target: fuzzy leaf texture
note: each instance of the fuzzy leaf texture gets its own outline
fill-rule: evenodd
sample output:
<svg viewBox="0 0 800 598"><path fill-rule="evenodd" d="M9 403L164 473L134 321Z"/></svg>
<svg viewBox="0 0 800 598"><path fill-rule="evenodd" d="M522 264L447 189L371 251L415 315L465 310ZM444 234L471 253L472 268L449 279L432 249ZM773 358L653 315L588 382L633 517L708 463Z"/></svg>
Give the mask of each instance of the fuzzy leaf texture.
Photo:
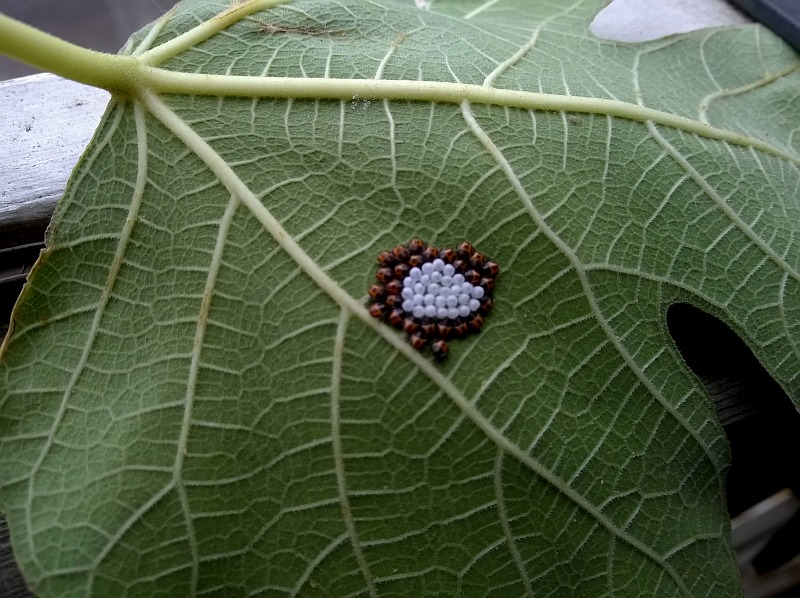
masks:
<svg viewBox="0 0 800 598"><path fill-rule="evenodd" d="M1 507L8 516L17 558L40 596L735 596L740 591L724 497L728 445L703 387L684 365L666 329L665 312L673 302L690 302L720 317L738 332L791 397L800 396L800 73L796 54L758 25L703 31L637 45L599 40L587 28L603 1L439 0L423 11L411 0L301 0L253 12L198 40L162 53L158 66L170 73L303 79L310 92L170 92L114 97L56 212L47 247L16 308L0 371ZM408 346L400 332L368 316L366 295L378 252L414 237L442 246L469 240L500 265L494 308L481 334L452 342L449 359L440 365ZM210 23L231 7L220 1L193 0L133 37L126 51L150 59L174 38ZM430 82L410 100L393 81ZM338 80L353 80L365 91L345 97Z"/></svg>

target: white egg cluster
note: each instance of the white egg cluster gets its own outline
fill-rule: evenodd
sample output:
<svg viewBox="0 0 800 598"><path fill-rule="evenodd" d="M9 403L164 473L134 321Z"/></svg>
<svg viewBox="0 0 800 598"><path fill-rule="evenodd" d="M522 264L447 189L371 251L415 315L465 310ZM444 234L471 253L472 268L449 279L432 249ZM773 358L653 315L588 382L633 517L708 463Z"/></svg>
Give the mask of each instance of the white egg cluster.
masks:
<svg viewBox="0 0 800 598"><path fill-rule="evenodd" d="M449 319L465 318L478 311L481 306L480 300L484 295L485 291L483 287L466 281L463 274L455 272L454 266L437 258L418 267L411 268L408 275L402 281L403 288L401 294L403 301L401 305L403 311L411 314L416 318L433 318L442 320Z"/></svg>

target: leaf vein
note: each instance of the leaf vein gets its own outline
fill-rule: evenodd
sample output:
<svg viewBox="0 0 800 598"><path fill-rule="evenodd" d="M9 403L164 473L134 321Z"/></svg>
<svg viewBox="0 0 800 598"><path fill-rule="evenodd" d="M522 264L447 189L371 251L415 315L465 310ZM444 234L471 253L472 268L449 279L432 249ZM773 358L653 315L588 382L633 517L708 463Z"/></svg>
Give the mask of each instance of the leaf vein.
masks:
<svg viewBox="0 0 800 598"><path fill-rule="evenodd" d="M371 598L376 598L377 594L374 580L363 552L360 542L349 500L347 486L341 433L340 409L342 378L342 368L344 357L344 347L349 317L348 311L342 307L333 348L333 366L331 380L331 443L341 511L346 530L346 535L350 541L354 555L362 574Z"/></svg>
<svg viewBox="0 0 800 598"><path fill-rule="evenodd" d="M504 452L498 448L494 466L494 487L496 498L496 503L498 515L505 538L505 542L512 556L513 560L522 580L526 595L533 596L533 593L529 577L525 568L523 560L515 541L508 517L505 502L502 481L502 468Z"/></svg>
<svg viewBox="0 0 800 598"><path fill-rule="evenodd" d="M648 120L647 127L654 140L661 145L670 156L688 175L704 193L730 221L734 223L738 229L764 253L770 257L778 266L800 283L800 274L786 262L784 258L779 255L771 248L741 219L719 194L675 148L660 132L654 122Z"/></svg>

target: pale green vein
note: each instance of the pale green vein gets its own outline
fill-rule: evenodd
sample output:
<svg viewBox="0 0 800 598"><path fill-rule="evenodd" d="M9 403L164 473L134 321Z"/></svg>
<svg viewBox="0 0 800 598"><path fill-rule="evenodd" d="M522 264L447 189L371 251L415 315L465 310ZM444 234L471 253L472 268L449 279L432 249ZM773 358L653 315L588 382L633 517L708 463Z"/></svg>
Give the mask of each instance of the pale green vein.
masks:
<svg viewBox="0 0 800 598"><path fill-rule="evenodd" d="M188 31L156 47L141 54L138 58L147 64L156 65L174 56L192 48L255 12L267 10L291 0L249 0L244 2L231 2L231 8L202 23Z"/></svg>
<svg viewBox="0 0 800 598"><path fill-rule="evenodd" d="M672 558L674 555L691 546L698 541L717 541L721 537L725 536L727 532L721 529L719 532L713 534L709 533L703 534L696 534L687 539L671 549L665 554L665 558Z"/></svg>
<svg viewBox="0 0 800 598"><path fill-rule="evenodd" d="M510 552L521 577L527 596L533 596L530 580L528 575L521 555L516 544L515 537L511 528L505 503L502 480L502 468L504 455L503 451L498 449L494 465L494 486L498 515L505 538L506 544Z"/></svg>
<svg viewBox="0 0 800 598"><path fill-rule="evenodd" d="M545 28L547 24L559 17L566 15L579 5L577 3L568 7L559 13L555 13L537 24L533 31L529 40L524 44L511 56L492 71L485 79L483 83L483 87L492 87L496 79L517 63L534 48L538 39L541 30Z"/></svg>
<svg viewBox="0 0 800 598"><path fill-rule="evenodd" d="M711 464L717 463L710 455L706 446L697 436L697 432L683 420L646 377L622 345L606 321L594 299L594 294L581 265L571 248L549 228L546 222L542 219L506 158L476 121L468 102L463 102L462 107L462 114L469 127L487 151L500 166L507 179L528 211L534 223L570 261L579 279L596 320L617 351L640 382L684 428L704 451ZM572 489L567 483L548 471L546 479L615 535L644 554L665 571L685 595L689 595L688 589L673 567L649 547L617 526L585 498Z"/></svg>
<svg viewBox="0 0 800 598"><path fill-rule="evenodd" d="M231 168L196 131L172 111L155 95L147 94L142 98L148 108L174 135L200 158L225 186L249 210L262 226L306 274L341 307L347 310L402 355L434 383L492 443L546 481L582 510L588 513L613 534L661 566L685 595L689 595L688 589L672 567L649 547L616 526L593 505L537 460L513 443L492 424L435 365L417 352L392 329L370 316L368 310L345 291L304 251Z"/></svg>
<svg viewBox="0 0 800 598"><path fill-rule="evenodd" d="M142 92L148 94L179 94L220 96L347 100L397 100L460 104L465 100L471 103L503 106L532 110L557 111L607 115L644 123L649 121L708 138L728 142L736 145L755 148L800 166L800 157L761 140L681 116L618 100L501 89L479 85L446 82L397 80L232 76L173 72L143 65L140 74Z"/></svg>
<svg viewBox="0 0 800 598"><path fill-rule="evenodd" d="M115 533L109 540L104 547L98 554L93 563L85 568L90 572L86 595L92 595L92 587L94 583L95 576L99 571L99 567L111 550L122 538L135 523L141 520L141 518L173 490L173 485L171 482L165 484L162 488L130 515L123 524L118 527Z"/></svg>
<svg viewBox="0 0 800 598"><path fill-rule="evenodd" d="M471 11L463 17L466 20L471 19L500 2L500 0L488 0L485 3L477 7Z"/></svg>
<svg viewBox="0 0 800 598"><path fill-rule="evenodd" d="M606 132L603 174L601 178L601 192L587 224L575 243L575 253L580 255L582 246L593 227L603 207L607 205L607 195L610 182L608 174L611 162L610 155L612 144L612 138L613 122L611 118L607 116L606 121Z"/></svg>
<svg viewBox="0 0 800 598"><path fill-rule="evenodd" d="M397 47L397 43L393 42L390 46L384 57L381 61L377 69L375 74L374 79L379 80L383 78L383 73L388 63L391 59ZM327 71L325 78L329 78Z"/></svg>
<svg viewBox="0 0 800 598"><path fill-rule="evenodd" d="M522 46L510 57L495 68L485 79L483 83L483 87L492 87L496 79L520 60L535 46L540 32L547 21L542 21L534 30L529 40Z"/></svg>
<svg viewBox="0 0 800 598"><path fill-rule="evenodd" d="M191 596L196 593L199 574L199 553L188 499L182 475L191 424L202 351L213 296L225 246L233 217L239 204L235 196L231 196L223 216L219 224L219 228L201 300L191 355L191 359L184 401L184 413L177 445L175 461L173 483L178 493L187 527L187 535L192 559Z"/></svg>
<svg viewBox="0 0 800 598"><path fill-rule="evenodd" d="M761 79L740 87L721 89L707 95L701 100L699 108L699 121L708 125L707 113L710 107L711 103L719 99L727 97L733 97L765 86L800 69L800 63L798 63L766 76Z"/></svg>
<svg viewBox="0 0 800 598"><path fill-rule="evenodd" d="M175 6L157 20L150 29L145 37L130 54L132 56L139 56L148 50L154 41L158 36L171 18L175 10Z"/></svg>
<svg viewBox="0 0 800 598"><path fill-rule="evenodd" d="M126 250L134 229L141 206L147 179L147 139L144 112L140 105L134 105L133 111L136 128L137 154L137 174L128 215L122 228L114 257L110 266L108 275L79 361L76 365L72 376L65 390L56 419L48 434L48 440L43 448L39 459L32 469L29 480L28 498L25 510L28 529L32 530L30 517L32 508L31 501L34 496L33 486L36 473L43 462L55 439L56 432L66 410L67 405L81 375L86 367L99 332L100 324L116 283ZM31 534L30 538L32 555L36 563L37 554L33 547L36 534ZM123 110L119 108L117 118L118 122Z"/></svg>
<svg viewBox="0 0 800 598"><path fill-rule="evenodd" d="M371 598L376 598L377 594L374 581L363 553L350 506L345 474L345 468L341 434L340 404L341 398L342 366L344 358L344 349L349 313L346 309L342 309L334 342L333 353L333 366L331 388L331 421L332 431L331 435L336 477L342 515L355 557L369 591Z"/></svg>
<svg viewBox="0 0 800 598"><path fill-rule="evenodd" d="M69 401L81 375L85 369L99 332L100 324L113 291L128 243L134 227L141 204L146 178L147 155L146 136L144 130L144 117L141 109L134 109L134 115L137 131L138 155L138 166L137 177L127 217L119 238L116 251L113 259L82 351L71 377L63 391L62 398L52 424L47 434L47 440L44 444L38 457L32 466L28 479L28 488L24 510L26 527L31 531L30 540L30 550L34 563L39 567L38 554L34 547L36 535L32 533L33 527L32 516L35 478L55 441L57 431L65 415ZM121 118L122 110L117 110L114 128Z"/></svg>
<svg viewBox="0 0 800 598"><path fill-rule="evenodd" d="M390 158L392 170L391 177L391 187L396 190L397 172L396 142L395 137L395 123L388 100L384 100L383 105L389 128L389 140ZM397 46L397 42L393 42L378 67L375 74L374 79L378 80L382 79L384 70L389 61L392 57Z"/></svg>
<svg viewBox="0 0 800 598"><path fill-rule="evenodd" d="M299 595L303 588L310 578L312 574L321 563L340 546L348 540L348 533L346 532L336 538L332 539L326 547L319 551L315 558L310 562L290 593L294 597ZM260 590L266 590L266 588L259 588L249 595L258 595Z"/></svg>
<svg viewBox="0 0 800 598"><path fill-rule="evenodd" d="M322 437L300 444L294 446L285 450L267 462L262 462L257 468L253 468L237 475L228 477L202 478L198 480L190 480L183 483L187 486L196 487L215 487L219 488L228 485L238 484L243 481L252 479L259 475L272 469L275 465L288 458L320 447L324 447L329 443L331 439L327 437ZM259 421L255 421L253 428L257 427Z"/></svg>
<svg viewBox="0 0 800 598"><path fill-rule="evenodd" d="M469 127L487 151L497 163L513 188L535 224L569 261L578 277L593 315L613 346L651 395L658 399L662 405L686 430L703 450L711 464L716 462L705 443L697 436L697 432L680 417L673 406L666 401L662 395L644 375L641 369L629 354L607 322L594 298L594 293L589 282L583 265L571 247L564 242L549 226L536 208L512 167L503 154L481 127L472 113L470 105L465 102L462 106L462 114Z"/></svg>
<svg viewBox="0 0 800 598"><path fill-rule="evenodd" d="M667 153L687 174L691 179L714 203L725 216L757 247L768 256L784 271L788 273L791 277L800 282L800 274L779 255L745 223L711 185L704 179L684 156L680 154L672 144L663 137L654 124L648 122L647 127L650 134L658 144L662 146Z"/></svg>

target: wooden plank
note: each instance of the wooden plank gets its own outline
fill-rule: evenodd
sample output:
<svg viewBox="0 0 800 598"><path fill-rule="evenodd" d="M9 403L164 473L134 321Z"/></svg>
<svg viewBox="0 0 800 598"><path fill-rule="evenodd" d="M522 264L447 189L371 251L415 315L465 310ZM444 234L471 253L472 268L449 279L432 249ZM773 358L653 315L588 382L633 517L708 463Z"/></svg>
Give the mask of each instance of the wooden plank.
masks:
<svg viewBox="0 0 800 598"><path fill-rule="evenodd" d="M0 82L0 113L3 122L0 128L0 249L40 241L56 203L62 194L69 176L97 126L110 97L107 92L79 84L47 73Z"/></svg>

